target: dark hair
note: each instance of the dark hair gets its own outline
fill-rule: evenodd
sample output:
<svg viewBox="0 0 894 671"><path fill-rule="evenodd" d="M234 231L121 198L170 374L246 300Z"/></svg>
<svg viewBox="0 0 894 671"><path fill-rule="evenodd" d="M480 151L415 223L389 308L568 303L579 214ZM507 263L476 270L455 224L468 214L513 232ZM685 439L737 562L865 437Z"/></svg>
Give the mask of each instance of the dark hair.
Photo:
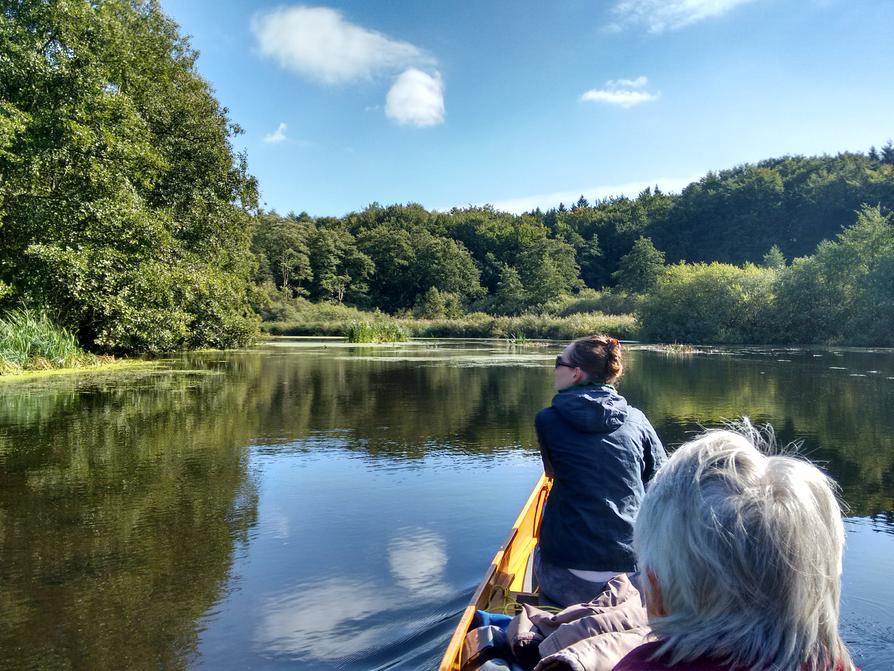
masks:
<svg viewBox="0 0 894 671"><path fill-rule="evenodd" d="M623 367L620 344L617 339L603 335L594 335L580 338L571 343L570 362L585 372L591 381L611 384L616 383L621 377L623 373Z"/></svg>

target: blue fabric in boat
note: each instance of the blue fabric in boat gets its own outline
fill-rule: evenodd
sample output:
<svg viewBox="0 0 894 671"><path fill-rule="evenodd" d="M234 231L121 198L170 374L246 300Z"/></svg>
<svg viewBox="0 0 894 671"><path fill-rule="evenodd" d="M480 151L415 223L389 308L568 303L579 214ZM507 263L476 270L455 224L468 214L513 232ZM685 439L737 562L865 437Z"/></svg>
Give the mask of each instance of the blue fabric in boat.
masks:
<svg viewBox="0 0 894 671"><path fill-rule="evenodd" d="M495 626L504 631L505 631L512 620L512 617L508 615L493 613L481 610L476 610L472 625L473 628L484 626Z"/></svg>

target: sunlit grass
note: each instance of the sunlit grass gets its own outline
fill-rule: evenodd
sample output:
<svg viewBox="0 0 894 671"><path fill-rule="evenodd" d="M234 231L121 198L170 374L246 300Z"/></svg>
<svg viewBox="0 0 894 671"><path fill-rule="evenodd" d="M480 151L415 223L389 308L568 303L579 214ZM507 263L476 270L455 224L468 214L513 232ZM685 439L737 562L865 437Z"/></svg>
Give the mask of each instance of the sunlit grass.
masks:
<svg viewBox="0 0 894 671"><path fill-rule="evenodd" d="M380 312L367 320L317 320L265 323L262 328L272 335L294 336L305 335L329 336L338 335L347 336L350 342L377 342L400 341L407 337L464 338L501 338L519 343L534 339L567 340L595 333L606 333L621 339L636 339L638 330L635 318L631 315L611 315L595 312L558 316L543 314L526 314L514 317L489 315L484 313L473 313L459 318L430 320L401 318L383 319ZM395 337L397 330L403 332L404 338Z"/></svg>
<svg viewBox="0 0 894 671"><path fill-rule="evenodd" d="M390 321L370 322L360 322L354 321L348 327L345 336L349 343L371 343L402 342L408 340L408 334L398 323Z"/></svg>
<svg viewBox="0 0 894 671"><path fill-rule="evenodd" d="M98 361L97 357L84 351L79 345L75 337L69 331L53 322L45 311L35 310L28 308L21 308L9 311L0 317L0 375L18 374L24 371L44 370L95 365Z"/></svg>

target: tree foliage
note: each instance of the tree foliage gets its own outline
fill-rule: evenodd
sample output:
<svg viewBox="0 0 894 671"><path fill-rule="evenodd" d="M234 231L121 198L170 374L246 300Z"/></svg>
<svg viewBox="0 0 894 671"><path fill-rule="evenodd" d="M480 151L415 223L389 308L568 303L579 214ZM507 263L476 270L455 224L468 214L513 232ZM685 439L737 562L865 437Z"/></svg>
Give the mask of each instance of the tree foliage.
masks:
<svg viewBox="0 0 894 671"><path fill-rule="evenodd" d="M247 301L252 267L250 217L257 198L255 180L248 175L244 156L235 155L229 141L237 131L195 68L196 53L152 0L61 1L23 0L3 3L0 19L0 232L0 280L12 288L10 299L48 306L76 330L82 343L99 350L156 351L185 347L230 346L245 342L257 329Z"/></svg>
<svg viewBox="0 0 894 671"><path fill-rule="evenodd" d="M630 252L621 258L618 270L612 276L622 289L635 293L645 293L654 287L664 269L665 254L657 249L648 237L640 237L634 244Z"/></svg>
<svg viewBox="0 0 894 671"><path fill-rule="evenodd" d="M656 286L645 298L638 313L644 338L666 341L749 343L838 343L858 345L894 345L894 223L877 207L862 207L856 216L855 223L840 233L835 240L821 242L812 256L796 258L790 266L773 262L761 267L748 263L741 267L717 263L676 264L667 268Z"/></svg>

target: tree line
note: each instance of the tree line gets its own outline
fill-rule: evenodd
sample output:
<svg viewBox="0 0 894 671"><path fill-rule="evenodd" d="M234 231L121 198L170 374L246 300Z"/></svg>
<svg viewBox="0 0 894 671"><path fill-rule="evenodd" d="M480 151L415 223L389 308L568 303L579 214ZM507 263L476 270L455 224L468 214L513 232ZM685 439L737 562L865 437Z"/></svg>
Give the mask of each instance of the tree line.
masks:
<svg viewBox="0 0 894 671"><path fill-rule="evenodd" d="M589 203L583 196L573 205L515 215L484 207L457 208L447 212L429 211L417 204L383 206L376 204L339 218L265 212L257 216L253 247L258 263L255 281L268 291L315 301L334 301L392 313L431 317L456 316L471 310L510 315L543 308L558 297L587 288L619 290L637 295L648 294L675 264L719 264L779 267L813 254L824 240L832 239L874 205L883 221L894 202L894 147L890 141L881 150L816 157L789 156L709 174L674 195L648 188L635 198L617 197Z"/></svg>

